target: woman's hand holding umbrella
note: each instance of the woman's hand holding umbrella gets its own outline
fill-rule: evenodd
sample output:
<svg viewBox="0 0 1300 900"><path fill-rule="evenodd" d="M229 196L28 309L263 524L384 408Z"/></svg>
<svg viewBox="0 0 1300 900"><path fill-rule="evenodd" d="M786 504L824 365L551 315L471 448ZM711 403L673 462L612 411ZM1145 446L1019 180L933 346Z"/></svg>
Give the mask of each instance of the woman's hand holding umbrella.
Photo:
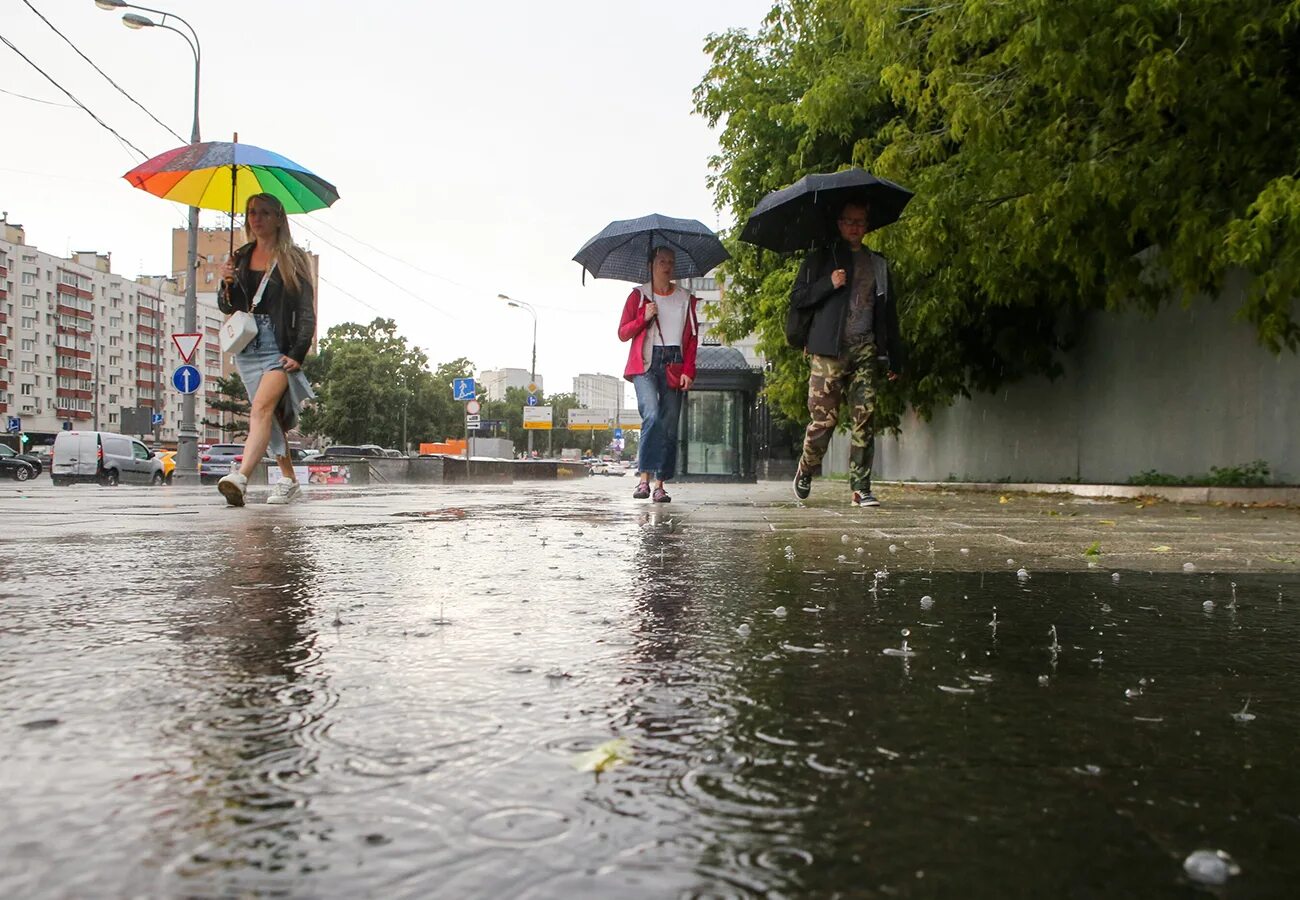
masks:
<svg viewBox="0 0 1300 900"><path fill-rule="evenodd" d="M644 318L647 323L653 320L657 314L657 303L651 300L646 303L644 313Z"/></svg>

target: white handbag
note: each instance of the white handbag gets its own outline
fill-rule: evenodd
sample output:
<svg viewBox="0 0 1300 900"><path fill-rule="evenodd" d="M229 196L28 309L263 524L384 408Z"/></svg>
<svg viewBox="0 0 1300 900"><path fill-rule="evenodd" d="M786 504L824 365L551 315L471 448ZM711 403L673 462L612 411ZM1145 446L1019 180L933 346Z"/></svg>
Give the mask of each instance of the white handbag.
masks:
<svg viewBox="0 0 1300 900"><path fill-rule="evenodd" d="M220 345L224 353L238 354L257 336L258 328L254 315L248 311L234 311L223 323L220 333ZM278 263L272 262L271 266L263 276L255 295L249 305L250 310L256 308Z"/></svg>

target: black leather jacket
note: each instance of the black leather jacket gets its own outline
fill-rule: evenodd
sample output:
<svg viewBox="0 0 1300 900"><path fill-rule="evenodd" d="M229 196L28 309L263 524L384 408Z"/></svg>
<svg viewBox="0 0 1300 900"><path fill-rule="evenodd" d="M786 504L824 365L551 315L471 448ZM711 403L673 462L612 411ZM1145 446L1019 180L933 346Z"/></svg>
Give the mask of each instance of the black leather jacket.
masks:
<svg viewBox="0 0 1300 900"><path fill-rule="evenodd" d="M853 280L853 253L846 242L838 241L832 247L811 251L801 266L791 292L791 306L814 310L806 345L810 353L828 356L840 356L842 348L843 331L848 318L850 290ZM878 356L883 357L886 368L895 372L902 372L907 360L899 333L896 304L886 262L883 256L865 247L876 268L873 328ZM831 272L841 268L846 270L846 286L837 289L832 285Z"/></svg>
<svg viewBox="0 0 1300 900"><path fill-rule="evenodd" d="M280 352L302 364L309 350L315 333L316 321L313 290L309 272L305 272L296 295L288 292L278 267L272 274L262 298L262 304L271 316ZM252 298L243 287L254 243L250 242L236 250L234 257L236 273L234 285L222 284L218 292L218 305L221 311L228 314L237 310L249 311Z"/></svg>

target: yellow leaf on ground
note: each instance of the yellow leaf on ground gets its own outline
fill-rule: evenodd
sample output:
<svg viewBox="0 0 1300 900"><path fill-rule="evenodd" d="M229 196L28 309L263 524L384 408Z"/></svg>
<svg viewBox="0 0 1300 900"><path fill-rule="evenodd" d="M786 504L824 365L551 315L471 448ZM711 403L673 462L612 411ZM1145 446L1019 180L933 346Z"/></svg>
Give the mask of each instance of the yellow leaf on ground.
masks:
<svg viewBox="0 0 1300 900"><path fill-rule="evenodd" d="M1100 520L1099 524L1107 526L1116 526L1116 521L1103 519L1104 520Z"/></svg>
<svg viewBox="0 0 1300 900"><path fill-rule="evenodd" d="M613 768L631 759L632 754L628 740L621 738L617 738L606 742L589 751L578 755L572 762L573 767L579 771L601 773Z"/></svg>
<svg viewBox="0 0 1300 900"><path fill-rule="evenodd" d="M1001 495L999 498L999 504L1006 504L1010 502L1010 498L1005 495Z"/></svg>
<svg viewBox="0 0 1300 900"><path fill-rule="evenodd" d="M1160 553L1171 552L1173 548L1169 546L1161 545L1151 548L1151 552L1158 552Z"/></svg>

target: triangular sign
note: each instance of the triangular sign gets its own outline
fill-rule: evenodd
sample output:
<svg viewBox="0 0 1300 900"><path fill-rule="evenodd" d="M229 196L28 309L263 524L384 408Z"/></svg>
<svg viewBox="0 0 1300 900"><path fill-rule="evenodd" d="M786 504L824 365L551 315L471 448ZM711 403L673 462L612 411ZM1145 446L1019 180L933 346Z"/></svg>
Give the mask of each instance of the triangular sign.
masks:
<svg viewBox="0 0 1300 900"><path fill-rule="evenodd" d="M201 333L174 333L172 336L174 342L177 347L184 362L189 363L203 337Z"/></svg>

